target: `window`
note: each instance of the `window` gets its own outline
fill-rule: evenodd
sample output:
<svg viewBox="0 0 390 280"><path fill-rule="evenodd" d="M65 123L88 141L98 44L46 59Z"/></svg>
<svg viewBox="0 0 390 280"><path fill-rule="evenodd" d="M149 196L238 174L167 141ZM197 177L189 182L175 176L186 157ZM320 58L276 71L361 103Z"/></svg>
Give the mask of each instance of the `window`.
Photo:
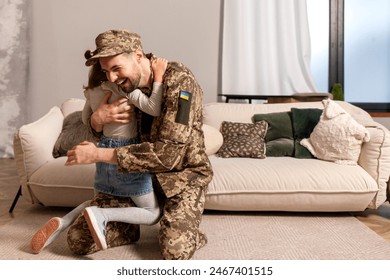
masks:
<svg viewBox="0 0 390 280"><path fill-rule="evenodd" d="M374 0L370 1L362 0L344 0L344 67L345 71L344 78L344 89L346 101L353 103L377 103L374 109L380 107L378 103L390 103L390 1L386 0Z"/></svg>
<svg viewBox="0 0 390 280"><path fill-rule="evenodd" d="M390 0L375 0L371 1L361 0L307 0L312 53L311 66L314 78L319 91L330 91L333 83L342 83L344 92L345 100L371 112L390 112Z"/></svg>

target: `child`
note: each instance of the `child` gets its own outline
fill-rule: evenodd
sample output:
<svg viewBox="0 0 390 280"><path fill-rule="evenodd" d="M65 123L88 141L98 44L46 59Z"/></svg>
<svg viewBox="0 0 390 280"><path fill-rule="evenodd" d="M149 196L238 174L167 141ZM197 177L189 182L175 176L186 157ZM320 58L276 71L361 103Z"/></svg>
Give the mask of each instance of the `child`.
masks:
<svg viewBox="0 0 390 280"><path fill-rule="evenodd" d="M134 224L140 224L151 225L156 223L160 216L160 208L153 190L150 174L146 173L136 173L118 174L116 165L105 163L96 163L95 192L100 192L122 196L131 197L137 207L121 208L99 208L95 206L89 206L90 200L82 203L62 218L54 217L35 233L30 243L32 252L37 254L56 239L62 231L69 227L82 211L87 222L93 238L98 247L102 250L107 248L105 237L105 227L108 222L113 221L124 222ZM157 58L152 61L152 67L154 80L152 93L149 98L138 89L126 95L117 84L106 81L96 87L93 82L96 77L96 69L92 68L89 80L89 84L85 91L86 102L83 111L83 122L87 122L90 116L98 106L105 93L111 92L109 104L122 97L126 97L129 104L133 104L144 112L156 117L160 114L163 90L162 78L168 63L165 59ZM103 127L103 135L99 141L98 147L113 148L138 143L138 131L136 120L132 119L128 124L109 123Z"/></svg>

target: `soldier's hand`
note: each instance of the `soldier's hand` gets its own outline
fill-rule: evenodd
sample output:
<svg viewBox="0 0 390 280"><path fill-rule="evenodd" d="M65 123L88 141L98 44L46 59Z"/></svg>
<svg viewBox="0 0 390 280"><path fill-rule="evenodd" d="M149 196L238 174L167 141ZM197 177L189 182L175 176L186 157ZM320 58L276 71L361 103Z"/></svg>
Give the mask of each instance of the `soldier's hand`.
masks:
<svg viewBox="0 0 390 280"><path fill-rule="evenodd" d="M65 164L66 165L68 166L80 164L85 164L96 163L97 161L97 148L94 143L86 141L83 142L75 146L67 152L67 160Z"/></svg>
<svg viewBox="0 0 390 280"><path fill-rule="evenodd" d="M109 105L108 101L112 93L109 92L104 95L98 107L91 117L91 124L93 128L97 131L102 131L102 127L106 124L113 123L120 123L124 124L129 123L134 114L134 106L127 104L127 98L121 98L110 104Z"/></svg>
<svg viewBox="0 0 390 280"><path fill-rule="evenodd" d="M67 160L65 164L67 166L96 163L97 162L104 162L113 164L117 164L117 154L115 148L100 148L96 147L94 143L85 141L75 146L67 152Z"/></svg>

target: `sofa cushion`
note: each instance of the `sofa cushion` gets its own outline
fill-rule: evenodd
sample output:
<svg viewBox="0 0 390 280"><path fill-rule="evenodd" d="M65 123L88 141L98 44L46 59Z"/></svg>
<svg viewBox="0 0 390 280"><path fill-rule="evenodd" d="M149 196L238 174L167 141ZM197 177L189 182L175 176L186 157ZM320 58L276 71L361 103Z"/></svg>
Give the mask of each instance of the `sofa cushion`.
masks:
<svg viewBox="0 0 390 280"><path fill-rule="evenodd" d="M360 154L362 143L366 142L370 139L368 130L362 125L358 123L340 106L332 100L324 100L323 103L325 108L324 109L319 122L315 127L309 138L304 138L300 143L304 146L316 157L323 160L332 161L341 164L349 164L356 165Z"/></svg>
<svg viewBox="0 0 390 280"><path fill-rule="evenodd" d="M223 121L221 127L221 132L223 136L223 144L219 150L217 155L224 158L236 157L265 158L265 153L266 149L265 144L265 138L268 126L267 122L263 121L258 122L254 124L250 123L241 123Z"/></svg>
<svg viewBox="0 0 390 280"><path fill-rule="evenodd" d="M305 138L308 138L319 121L323 110L315 108L307 108L303 109L297 108L291 108L291 114L295 146L294 153L294 157L299 158L313 158L313 156L308 149L300 144L300 141Z"/></svg>
<svg viewBox="0 0 390 280"><path fill-rule="evenodd" d="M90 132L88 128L82 121L82 111L78 111L71 113L64 119L63 123L62 130L53 148L53 157L56 158L62 156L66 156L67 151L76 145L84 141L88 141L96 143L96 140Z"/></svg>
<svg viewBox="0 0 390 280"><path fill-rule="evenodd" d="M217 129L209 125L205 124L202 125L202 130L204 134L205 147L207 155L211 155L217 153L223 143L223 137L220 131Z"/></svg>
<svg viewBox="0 0 390 280"><path fill-rule="evenodd" d="M31 177L29 183L29 187L34 196L37 201L42 203L46 206L51 206L74 207L87 200L92 198L94 193L95 164L87 164L71 166L65 166L66 157L60 157L43 164Z"/></svg>
<svg viewBox="0 0 390 280"><path fill-rule="evenodd" d="M240 158L221 158L213 155L209 157L214 173L212 180L209 184L206 199L205 209L216 210L247 211L350 211L363 211L376 195L378 188L376 181L358 165L339 165L331 162L315 159L299 159L292 157L268 157L264 159Z"/></svg>
<svg viewBox="0 0 390 280"><path fill-rule="evenodd" d="M287 111L283 112L277 112L265 114L255 114L253 117L254 122L265 121L268 123L267 133L265 138L266 142L266 156L293 156L294 152L294 147L293 132L291 118L291 112Z"/></svg>

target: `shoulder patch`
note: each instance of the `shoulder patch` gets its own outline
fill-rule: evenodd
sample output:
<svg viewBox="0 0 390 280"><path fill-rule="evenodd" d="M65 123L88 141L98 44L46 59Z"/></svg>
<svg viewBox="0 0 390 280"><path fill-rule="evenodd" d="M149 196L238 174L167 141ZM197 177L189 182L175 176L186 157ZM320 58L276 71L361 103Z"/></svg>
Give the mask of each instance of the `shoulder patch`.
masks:
<svg viewBox="0 0 390 280"><path fill-rule="evenodd" d="M191 100L192 94L188 92L184 91L180 91L179 93L178 108L175 122L178 123L185 125L188 125L190 112L191 106Z"/></svg>
<svg viewBox="0 0 390 280"><path fill-rule="evenodd" d="M180 98L185 100L189 100L190 98L190 93L184 91L180 91L179 99Z"/></svg>

